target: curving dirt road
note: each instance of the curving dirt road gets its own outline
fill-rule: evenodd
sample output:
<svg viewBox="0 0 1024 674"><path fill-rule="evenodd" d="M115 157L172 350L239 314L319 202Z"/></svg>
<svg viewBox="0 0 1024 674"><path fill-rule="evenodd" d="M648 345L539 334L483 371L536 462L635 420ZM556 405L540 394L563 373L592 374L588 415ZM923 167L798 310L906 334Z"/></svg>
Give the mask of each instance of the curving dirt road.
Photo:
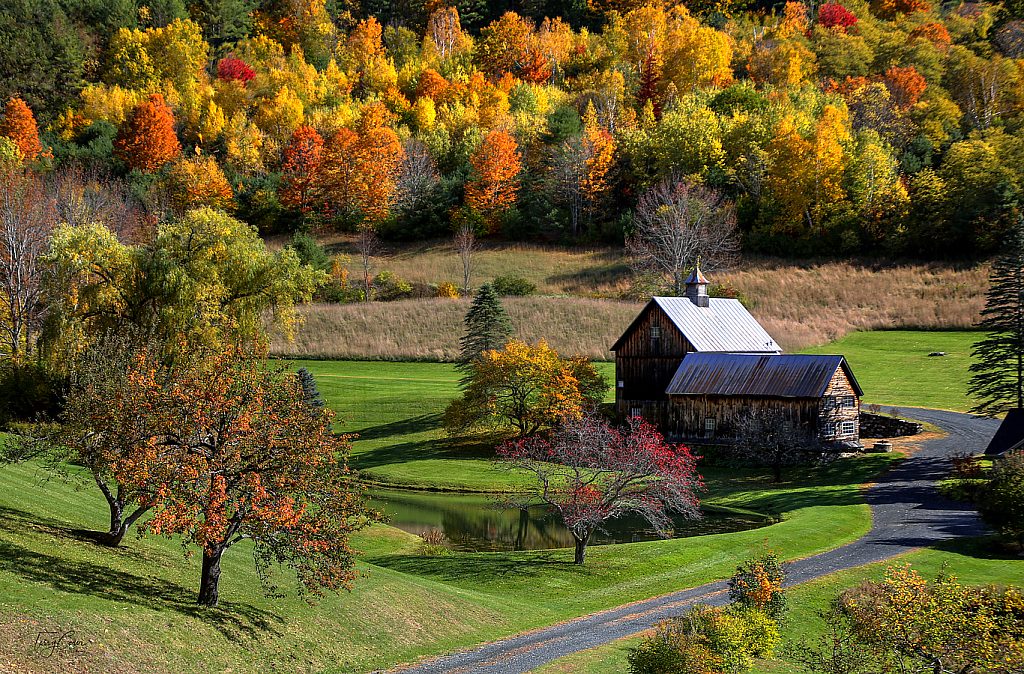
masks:
<svg viewBox="0 0 1024 674"><path fill-rule="evenodd" d="M946 500L938 495L933 483L948 472L946 456L955 451L982 452L998 427L1000 421L960 413L911 408L904 410L904 415L942 427L948 436L922 442L922 448L868 489L867 500L872 509L873 527L866 536L842 547L788 564L787 586L842 570L890 558L904 552L954 537L978 535L984 531L974 512L963 504ZM728 602L725 581L721 581L623 606L436 659L402 670L404 674L521 674L557 658L645 630L664 618L679 614L687 605L697 600L710 605L720 605Z"/></svg>

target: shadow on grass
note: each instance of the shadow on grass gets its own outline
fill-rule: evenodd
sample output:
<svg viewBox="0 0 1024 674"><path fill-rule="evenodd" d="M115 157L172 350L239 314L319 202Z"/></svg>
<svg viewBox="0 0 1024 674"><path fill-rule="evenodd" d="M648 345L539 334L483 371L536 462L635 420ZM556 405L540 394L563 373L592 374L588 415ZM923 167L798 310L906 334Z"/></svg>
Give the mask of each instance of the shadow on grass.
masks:
<svg viewBox="0 0 1024 674"><path fill-rule="evenodd" d="M389 555L365 559L372 564L392 570L446 582L453 581L481 584L523 580L545 576L556 571L560 573L575 571L579 574L589 575L590 568L577 565L571 562L572 550L548 550L525 554L461 554L449 556L409 555Z"/></svg>
<svg viewBox="0 0 1024 674"><path fill-rule="evenodd" d="M548 276L545 281L552 285L561 285L565 290L592 292L595 287L605 284L613 284L630 277L631 271L626 263L621 261L613 254L609 253L600 256L610 264L590 266L576 272Z"/></svg>
<svg viewBox="0 0 1024 674"><path fill-rule="evenodd" d="M708 501L722 500L723 504L740 507L771 515L777 515L786 511L816 506L844 506L865 503L865 494L860 485L877 480L901 460L885 455L878 454L838 460L826 466L808 467L789 467L783 473L783 482L774 483L770 474L761 469L733 470L715 468L708 471L709 492L703 497Z"/></svg>
<svg viewBox="0 0 1024 674"><path fill-rule="evenodd" d="M0 540L0 567L31 582L42 584L64 592L128 603L160 611L168 610L197 619L216 629L229 639L237 639L240 634L257 639L267 633L279 636L283 633L274 629L273 624L284 624L280 617L245 603L221 600L219 607L211 609L194 606L196 591L166 580L137 575L102 563L107 560L130 558L155 564L138 551L128 548L111 548L93 543L88 532L67 529L58 521L0 505L0 533L23 535L34 530L44 535L73 540L84 546L89 545L88 550L104 558L98 563L79 558L42 553L19 545L9 540Z"/></svg>
<svg viewBox="0 0 1024 674"><path fill-rule="evenodd" d="M376 440L399 437L427 430L440 429L440 415L423 415L358 431L359 437L355 442L351 465L357 469L367 469L389 464L430 459L490 459L494 457L494 448L502 438L483 438L475 436L468 438L439 438L393 443L362 451L358 443L364 440Z"/></svg>
<svg viewBox="0 0 1024 674"><path fill-rule="evenodd" d="M406 418L390 423L367 427L358 431L359 440L374 440L442 429L443 414L425 414Z"/></svg>

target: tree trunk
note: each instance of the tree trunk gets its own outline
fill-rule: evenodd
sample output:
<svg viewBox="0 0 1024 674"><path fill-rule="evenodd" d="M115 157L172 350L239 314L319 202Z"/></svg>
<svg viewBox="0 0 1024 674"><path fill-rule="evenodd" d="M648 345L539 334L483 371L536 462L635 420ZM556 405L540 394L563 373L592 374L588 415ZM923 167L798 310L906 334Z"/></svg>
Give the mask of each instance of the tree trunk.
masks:
<svg viewBox="0 0 1024 674"><path fill-rule="evenodd" d="M197 602L198 606L213 607L218 606L219 596L220 561L224 550L223 546L204 549L201 583Z"/></svg>
<svg viewBox="0 0 1024 674"><path fill-rule="evenodd" d="M574 563L578 565L583 565L585 560L585 551L591 534L589 533L582 538L578 537L574 534L575 544L575 554Z"/></svg>

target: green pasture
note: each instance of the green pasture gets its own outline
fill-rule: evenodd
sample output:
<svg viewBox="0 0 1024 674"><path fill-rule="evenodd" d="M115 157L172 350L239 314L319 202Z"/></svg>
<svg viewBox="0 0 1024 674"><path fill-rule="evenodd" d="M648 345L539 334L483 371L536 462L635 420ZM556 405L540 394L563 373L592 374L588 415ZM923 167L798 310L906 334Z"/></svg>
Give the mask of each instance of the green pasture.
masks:
<svg viewBox="0 0 1024 674"><path fill-rule="evenodd" d="M836 462L826 467L788 471L779 485L765 472L703 468L707 489L701 499L712 507L764 514L779 522L758 530L628 545L628 555L616 545L590 547L586 567L572 565L572 550L459 554L435 557L418 555L419 538L382 524L354 536L352 545L365 553L358 567L369 575L357 580L351 593L323 598L313 608L295 594L286 573L278 580L288 596L269 599L262 595L249 550L242 543L225 555L221 608L201 611L193 606L199 575L199 560L185 558L178 539L127 537L122 549L108 549L92 543L79 530L103 529L108 514L103 499L90 484L80 491L60 483L45 483L32 465L0 467L0 673L9 660L32 672L95 671L128 672L229 671L369 672L725 577L765 541L789 560L811 555L856 539L869 528L870 518L859 489L900 458L874 454ZM452 441L439 425L445 404L458 393L458 373L450 364L310 361L294 364L307 366L341 422L336 429L356 434L351 462L367 480L385 485L488 492L508 485L510 475L490 467L491 446L481 438ZM967 356L974 333L883 332L854 335L819 352L846 353L869 401L892 407L926 406L964 410L969 402L955 395L966 381ZM945 559L966 582L1011 581L1024 573L1024 560L1010 559L983 539L912 553L904 557L932 575ZM799 637L813 628L813 612L840 588L882 573L882 565L835 575L791 590L793 613L788 636ZM570 666L556 662L543 671L620 672L628 642L579 655ZM38 639L54 631L73 632L77 646L53 658ZM765 662L761 672L798 671L781 662ZM928 351L946 351L950 356L927 358ZM610 381L613 366L600 364Z"/></svg>
<svg viewBox="0 0 1024 674"><path fill-rule="evenodd" d="M418 538L381 524L355 536L352 544L365 553L358 565L369 575L356 581L353 592L324 598L313 608L294 595L287 574L279 578L287 597L273 600L262 596L247 546L240 544L225 555L221 608L201 611L193 606L200 561L184 557L178 539L128 536L119 550L97 546L80 531L102 529L107 515L105 503L94 488L78 490L61 483L41 484L41 476L31 464L0 469L0 653L52 672L34 640L49 629L72 630L86 641L74 657L93 671L111 671L110 662L126 663L123 671L262 671L365 672L432 655L728 576L737 562L755 552L765 540L791 558L807 556L861 536L870 522L856 486L870 479L897 458L876 455L841 462L776 486L764 474L721 471L707 475L712 500L724 506L771 514L782 521L754 531L629 545L628 555L615 545L590 547L586 567L573 566L570 549L509 553L468 553L436 557L416 555Z"/></svg>
<svg viewBox="0 0 1024 674"><path fill-rule="evenodd" d="M890 407L922 407L967 412L974 403L967 395L968 367L972 361L971 352L973 343L984 337L984 333L957 331L874 331L852 333L830 344L801 351L810 354L840 354L845 356L864 392L864 404L881 404L887 412ZM928 356L934 352L945 352L947 356Z"/></svg>

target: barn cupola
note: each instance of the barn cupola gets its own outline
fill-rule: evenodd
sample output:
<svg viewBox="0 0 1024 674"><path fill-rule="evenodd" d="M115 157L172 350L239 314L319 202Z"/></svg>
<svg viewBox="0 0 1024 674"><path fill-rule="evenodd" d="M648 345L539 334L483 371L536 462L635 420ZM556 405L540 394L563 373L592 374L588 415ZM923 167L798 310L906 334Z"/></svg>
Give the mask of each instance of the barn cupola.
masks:
<svg viewBox="0 0 1024 674"><path fill-rule="evenodd" d="M687 298L698 307L709 307L709 296L707 291L708 281L700 271L699 266L695 266L691 274L684 282L686 286L685 293L685 297Z"/></svg>

